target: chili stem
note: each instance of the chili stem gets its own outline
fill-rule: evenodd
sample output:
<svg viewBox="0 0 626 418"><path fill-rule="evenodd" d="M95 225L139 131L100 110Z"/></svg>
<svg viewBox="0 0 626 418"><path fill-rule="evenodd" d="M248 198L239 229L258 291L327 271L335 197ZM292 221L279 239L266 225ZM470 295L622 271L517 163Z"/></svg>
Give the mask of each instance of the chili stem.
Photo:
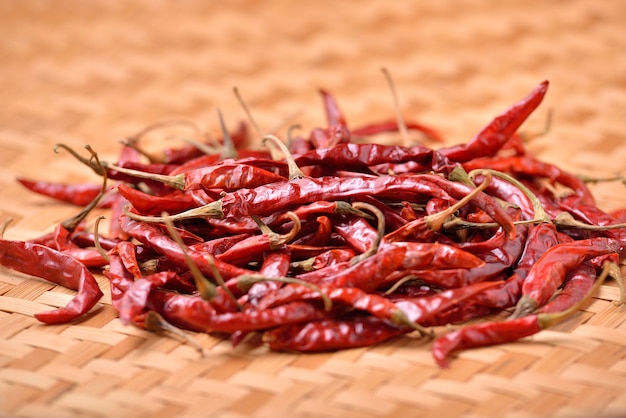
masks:
<svg viewBox="0 0 626 418"><path fill-rule="evenodd" d="M94 227L94 243L95 247L98 252L107 262L107 264L110 260L110 258L108 254L103 248L101 245L100 241L99 230L99 225L101 221L102 220L106 218L104 216L100 216L95 220Z"/></svg>
<svg viewBox="0 0 626 418"><path fill-rule="evenodd" d="M164 332L174 337L178 337L179 339L193 347L204 356L204 349L200 343L180 329L166 321L161 315L154 311L149 311L144 318L144 326L146 330L158 333L159 332Z"/></svg>
<svg viewBox="0 0 626 418"><path fill-rule="evenodd" d="M224 119L220 110L218 108L217 112L223 137L223 149L219 156L223 159L231 158L234 159L238 159L239 155L236 149L231 136L226 126Z"/></svg>
<svg viewBox="0 0 626 418"><path fill-rule="evenodd" d="M387 81L392 96L394 109L396 114L398 129L401 135L404 140L406 145L410 144L412 141L409 134L406 124L402 116L400 108L399 101L396 90L394 82L387 68L383 67L381 70Z"/></svg>
<svg viewBox="0 0 626 418"><path fill-rule="evenodd" d="M433 231L439 231L443 226L446 220L454 214L454 213L467 204L487 187L491 180L491 176L487 174L485 181L484 181L470 193L465 196L450 207L438 213L431 215L424 216L424 223Z"/></svg>
<svg viewBox="0 0 626 418"><path fill-rule="evenodd" d="M519 189L530 201L533 207L533 221L551 223L551 221L543 206L535 194L526 186L518 180L507 174L496 170L488 169L477 169L472 171L468 174L470 178L474 178L478 174L487 174L498 177L510 183Z"/></svg>
<svg viewBox="0 0 626 418"><path fill-rule="evenodd" d="M204 217L218 219L223 218L222 201L218 200L197 208L195 208L169 216L170 219L174 222L190 219L200 218ZM129 206L125 206L123 211L125 215L134 220L145 222L152 222L163 223L165 218L161 216L145 216L130 212Z"/></svg>
<svg viewBox="0 0 626 418"><path fill-rule="evenodd" d="M305 176L301 169L297 165L291 153L285 144L277 137L273 135L265 135L262 141L264 145L269 142L279 148L283 154L285 158L288 168L289 175L288 176L289 180L292 180L305 177Z"/></svg>
<svg viewBox="0 0 626 418"><path fill-rule="evenodd" d="M99 203L107 190L107 177L106 172L95 151L88 145L84 147L92 154L92 158L95 162L96 166L100 167L103 172L103 178L101 190L98 194L89 204L73 217L62 222L61 225L72 233L85 218Z"/></svg>
<svg viewBox="0 0 626 418"><path fill-rule="evenodd" d="M194 281L202 299L207 300L213 299L217 293L215 286L201 273L197 265L196 265L188 254L187 247L176 230L172 221L168 214L164 212L162 215L169 234L171 237L181 249L186 263L194 279Z"/></svg>
<svg viewBox="0 0 626 418"><path fill-rule="evenodd" d="M271 230L269 226L262 221L257 215L253 215L252 218L264 234L268 235L271 249L276 249L293 240L297 236L301 229L301 222L298 216L293 212L289 211L284 214L293 222L293 226L290 231L285 234L279 234Z"/></svg>

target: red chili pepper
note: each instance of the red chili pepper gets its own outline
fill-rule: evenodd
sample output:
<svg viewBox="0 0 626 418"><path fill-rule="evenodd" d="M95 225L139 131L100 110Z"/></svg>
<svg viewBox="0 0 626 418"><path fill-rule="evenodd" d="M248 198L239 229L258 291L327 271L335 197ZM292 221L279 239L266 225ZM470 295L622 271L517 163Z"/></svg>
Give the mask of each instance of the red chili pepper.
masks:
<svg viewBox="0 0 626 418"><path fill-rule="evenodd" d="M139 278L143 276L137 258L137 246L133 243L129 241L122 241L116 246L116 250L119 255L121 260L124 265L125 269L132 274L135 278Z"/></svg>
<svg viewBox="0 0 626 418"><path fill-rule="evenodd" d="M620 252L621 246L620 242L614 239L602 237L598 237L569 243L555 245L544 253L531 268L522 286L522 295L516 307L513 318L525 315L544 305L554 294L565 278L566 274L574 268L587 260L601 255Z"/></svg>
<svg viewBox="0 0 626 418"><path fill-rule="evenodd" d="M238 190L244 188L251 188L284 181L285 177L252 165L245 164L238 162L231 163L221 163L184 172L173 176L165 175L161 175L135 170L130 170L122 167L110 166L113 170L135 178L159 182L164 184L174 189L183 191L201 189L207 190L216 189L230 191Z"/></svg>
<svg viewBox="0 0 626 418"><path fill-rule="evenodd" d="M347 127L345 119L338 106L337 102L331 94L324 90L320 89L326 113L327 120L329 127L326 129L313 129L310 136L309 141L317 148L325 148L350 141L350 132Z"/></svg>
<svg viewBox="0 0 626 418"><path fill-rule="evenodd" d="M542 330L541 323L537 315L531 315L500 322L489 322L476 324L464 327L438 338L434 343L432 348L432 352L436 362L442 367L447 367L448 365L446 358L452 351L511 342L537 333Z"/></svg>
<svg viewBox="0 0 626 418"><path fill-rule="evenodd" d="M330 219L326 216L320 216L316 218L316 222L318 226L316 231L313 232L294 241L293 243L296 245L322 246L329 242L332 231L332 223Z"/></svg>
<svg viewBox="0 0 626 418"><path fill-rule="evenodd" d="M320 166L343 170L352 169L363 170L375 166L391 163L396 164L409 161L420 166L422 171L426 171L432 168L431 164L433 156L433 150L422 146L407 147L369 143L358 144L354 143L342 143L331 147L317 148L295 157L295 161L299 167Z"/></svg>
<svg viewBox="0 0 626 418"><path fill-rule="evenodd" d="M124 294L132 285L134 281L134 276L127 270L122 262L121 257L116 252L112 252L109 255L109 268L103 271L104 276L108 278L111 290L111 298L113 307L119 312L121 300Z"/></svg>
<svg viewBox="0 0 626 418"><path fill-rule="evenodd" d="M346 305L350 308L367 312L374 316L388 320L394 324L399 325L411 326L415 321L407 316L397 304L390 300L380 295L369 293L363 290L353 287L338 288L323 286L316 290L297 284L288 284L260 300L256 308L262 310L272 308L297 301L323 301L322 294L332 302L334 307L338 304Z"/></svg>
<svg viewBox="0 0 626 418"><path fill-rule="evenodd" d="M183 192L173 192L163 196L158 196L150 195L124 184L119 184L117 187L119 192L139 213L147 215L156 215L165 212L172 214L178 213L195 207L199 206L196 200L192 194Z"/></svg>
<svg viewBox="0 0 626 418"><path fill-rule="evenodd" d="M328 319L300 324L283 326L267 331L263 335L263 341L267 343L271 349L283 351L312 352L330 351L369 346L383 342L412 331L408 328L395 326L386 321L370 316L357 316L348 318Z"/></svg>
<svg viewBox="0 0 626 418"><path fill-rule="evenodd" d="M563 311L573 306L584 298L590 291L596 278L596 269L590 264L584 263L572 270L565 279L563 287L557 295L537 311L540 313L547 313Z"/></svg>
<svg viewBox="0 0 626 418"><path fill-rule="evenodd" d="M404 312L410 321L421 324L428 323L432 318L456 305L464 304L465 301L486 290L499 285L494 282L482 282L460 288L447 290L434 294L417 298L403 298L395 300L395 305Z"/></svg>
<svg viewBox="0 0 626 418"><path fill-rule="evenodd" d="M40 180L36 181L30 180L23 178L17 178L18 182L28 189L36 193L64 202L83 207L92 202L102 190L102 186L97 184L70 184L58 183ZM105 200L99 204L99 207L104 208L110 207L110 201Z"/></svg>
<svg viewBox="0 0 626 418"><path fill-rule="evenodd" d="M78 318L88 312L100 299L103 295L94 277L84 265L71 256L42 245L25 242L0 239L0 264L6 267L22 273L42 278L49 281L70 289L77 290L77 293L69 303L64 307L46 312L35 314L36 318L43 322L55 324L68 322Z"/></svg>
<svg viewBox="0 0 626 418"><path fill-rule="evenodd" d="M166 256L171 261L180 266L187 266L183 252L176 242L167 236L156 226L150 224L138 222L125 215L121 215L119 219L122 229L132 237L145 245ZM236 267L218 259L214 259L215 266L225 280L244 274L250 273L250 271ZM212 277L213 275L213 269L205 257L205 253L189 250L189 255L198 266L202 273Z"/></svg>
<svg viewBox="0 0 626 418"><path fill-rule="evenodd" d="M438 338L433 344L432 353L438 364L443 367L447 365L446 358L452 351L510 342L532 335L564 319L579 307L586 298L580 298L577 303L571 304L568 309L555 312L551 310L559 308L560 302L556 302L553 306L547 308L552 312L544 312L493 323L479 323L464 327ZM612 266L605 264L603 271L591 289L585 296L589 296L593 290L603 283L611 268L618 268L616 264ZM579 271L575 274L582 273L588 276L589 272Z"/></svg>
<svg viewBox="0 0 626 418"><path fill-rule="evenodd" d="M396 246L378 250L377 253L335 274L323 278L321 284L334 287L356 287L368 292L374 291L383 283L386 276L399 268L404 260L406 249L402 246Z"/></svg>
<svg viewBox="0 0 626 418"><path fill-rule="evenodd" d="M297 270L306 272L309 271L313 271L339 264L344 266L348 266L351 259L357 255L355 251L349 248L333 248L325 251L315 256L308 259L293 263L293 268Z"/></svg>
<svg viewBox="0 0 626 418"><path fill-rule="evenodd" d="M179 220L200 217L218 218L223 217L243 217L253 215L262 216L320 200L339 200L366 194L374 196L389 197L411 193L438 197L450 195L458 200L471 193L472 189L460 183L453 182L435 175L408 175L406 176L384 176L373 178L363 177L301 178L286 182L273 183L251 189L242 189L225 194L221 200L196 209L180 213L171 219ZM490 197L482 192L472 198L472 203L484 210L512 236L516 228L509 215ZM132 215L135 219L159 221L159 217L148 218Z"/></svg>
<svg viewBox="0 0 626 418"><path fill-rule="evenodd" d="M482 292L475 297L475 302L482 305L496 308L503 309L515 306L522 294L522 285L532 267L542 255L549 249L558 244L557 232L554 224L548 223L529 225L529 230L523 254L518 262L512 275L498 287Z"/></svg>
<svg viewBox="0 0 626 418"><path fill-rule="evenodd" d="M546 93L548 86L548 82L544 81L537 86L527 97L512 106L503 113L499 115L466 144L457 145L447 148L439 149L438 152L452 161L461 162L465 162L480 157L487 157L495 155L506 143L533 111L538 107Z"/></svg>

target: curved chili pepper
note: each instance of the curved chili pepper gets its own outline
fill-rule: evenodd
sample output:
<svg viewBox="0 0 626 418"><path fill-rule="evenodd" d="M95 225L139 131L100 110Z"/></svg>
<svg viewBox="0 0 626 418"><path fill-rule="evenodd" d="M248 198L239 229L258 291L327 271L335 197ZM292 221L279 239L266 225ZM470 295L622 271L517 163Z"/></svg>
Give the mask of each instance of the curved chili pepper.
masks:
<svg viewBox="0 0 626 418"><path fill-rule="evenodd" d="M500 322L493 322L481 323L464 327L443 336L434 341L432 352L436 362L442 367L447 367L448 365L446 358L452 351L511 342L537 333L542 330L541 324L537 315L531 315Z"/></svg>
<svg viewBox="0 0 626 418"><path fill-rule="evenodd" d="M318 225L317 230L310 234L306 236L300 238L294 241L293 244L298 245L321 246L328 242L329 242L332 231L332 223L330 219L326 216L319 216L315 219Z"/></svg>
<svg viewBox="0 0 626 418"><path fill-rule="evenodd" d="M544 81L537 86L528 96L512 106L492 121L473 138L466 144L457 145L447 148L439 149L438 152L452 161L461 162L469 161L478 157L487 157L495 155L506 143L528 117L540 104L547 91L548 85L548 81Z"/></svg>
<svg viewBox="0 0 626 418"><path fill-rule="evenodd" d="M565 279L562 290L552 299L538 310L539 313L546 313L563 311L573 306L585 297L591 289L596 278L596 270L590 263L583 263L572 270Z"/></svg>
<svg viewBox="0 0 626 418"><path fill-rule="evenodd" d="M0 239L0 264L6 267L16 271L38 277L70 289L76 290L78 292L65 307L35 314L36 319L51 324L56 324L68 322L78 318L93 308L103 295L94 276L89 271L85 265L68 255L48 247L37 244L25 242Z"/></svg>
<svg viewBox="0 0 626 418"><path fill-rule="evenodd" d="M116 247L116 251L119 255L122 262L127 271L131 273L135 278L139 278L143 276L137 258L137 246L133 243L129 241L123 241L118 243Z"/></svg>
<svg viewBox="0 0 626 418"><path fill-rule="evenodd" d="M621 246L618 240L602 237L555 245L544 253L531 268L522 286L522 295L511 318L516 318L530 313L547 302L562 283L567 273L585 261L601 255L620 252Z"/></svg>
<svg viewBox="0 0 626 418"><path fill-rule="evenodd" d="M565 310L546 312L514 318L499 322L474 324L464 327L438 338L433 344L432 353L437 363L443 367L447 366L446 358L452 351L511 342L532 335L561 321L567 317L579 307L595 288L602 284L612 268L618 268L617 265L612 265L605 263L603 270L588 293L582 298ZM558 301L553 307L549 307L550 310L555 309L560 305Z"/></svg>
<svg viewBox="0 0 626 418"><path fill-rule="evenodd" d="M180 247L176 242L167 236L156 226L149 224L138 222L123 214L119 218L122 229L132 237L145 245L166 256L171 261L176 263L181 266L186 266L184 253ZM227 279L251 272L237 267L218 259L214 259L215 266L222 276ZM212 277L213 275L213 269L205 257L205 254L197 251L189 250L189 255L198 266L202 273Z"/></svg>
<svg viewBox="0 0 626 418"><path fill-rule="evenodd" d="M513 274L504 281L498 286L480 293L474 298L475 303L494 308L505 309L516 305L522 293L522 284L531 268L537 261L543 253L555 245L559 242L554 224L548 223L537 224L529 225L529 230L524 249L524 251L516 265Z"/></svg>

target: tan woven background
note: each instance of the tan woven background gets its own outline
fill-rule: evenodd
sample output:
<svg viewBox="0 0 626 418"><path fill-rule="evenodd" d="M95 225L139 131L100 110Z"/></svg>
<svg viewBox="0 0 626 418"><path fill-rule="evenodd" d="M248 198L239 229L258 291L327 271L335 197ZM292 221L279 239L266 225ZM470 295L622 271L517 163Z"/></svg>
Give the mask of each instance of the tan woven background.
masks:
<svg viewBox="0 0 626 418"><path fill-rule="evenodd" d="M530 131L541 131L549 108L555 110L551 133L532 142L533 153L578 173L606 176L626 173L626 4L622 1L378 1L230 1L20 1L0 0L0 221L15 218L5 237L27 240L51 229L55 223L75 213L75 209L28 193L13 181L17 175L61 181L97 180L65 154L53 154L51 145L60 141L79 148L88 142L105 156L116 156L119 140L154 122L174 118L190 119L211 130L217 130L216 110L219 106L232 126L245 116L231 91L237 85L261 126L269 129L299 110L298 122L308 129L325 123L317 90L320 86L334 93L352 125L394 116L391 98L379 68L388 67L397 82L403 113L439 129L450 142L465 142L490 119L546 78L552 83L544 104L523 128ZM604 285L600 294L568 322L524 342L462 353L447 370L439 369L430 358L429 344L403 338L375 348L306 356L269 353L263 348L233 350L228 344L204 335L193 336L209 351L206 357L173 339L157 337L119 323L106 297L89 319L69 326L43 326L31 314L67 301L72 292L0 268L0 415L23 417L166 417L173 416L268 417L284 416L403 417L552 417L623 416L626 412L626 309L610 303L619 296L613 284ZM608 209L626 206L624 187L613 183L593 187L601 207Z"/></svg>

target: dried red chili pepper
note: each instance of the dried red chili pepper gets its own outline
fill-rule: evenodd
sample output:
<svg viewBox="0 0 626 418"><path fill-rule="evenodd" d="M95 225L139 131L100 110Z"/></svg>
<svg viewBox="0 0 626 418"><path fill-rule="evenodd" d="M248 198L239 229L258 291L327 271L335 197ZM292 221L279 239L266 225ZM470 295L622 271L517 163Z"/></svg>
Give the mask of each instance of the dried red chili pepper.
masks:
<svg viewBox="0 0 626 418"><path fill-rule="evenodd" d="M102 187L98 184L91 184L87 183L73 184L58 183L40 180L35 181L23 178L17 178L18 182L31 191L64 202L83 207L87 205L95 199L101 191ZM102 208L106 208L110 207L110 202L106 200L97 205Z"/></svg>
<svg viewBox="0 0 626 418"><path fill-rule="evenodd" d="M230 191L266 185L271 183L285 181L284 177L258 167L237 162L232 163L221 163L206 167L195 169L178 174L174 176L154 174L152 173L128 169L109 164L110 170L125 174L129 176L141 179L154 181L162 183L177 190L212 189L218 189Z"/></svg>
<svg viewBox="0 0 626 418"><path fill-rule="evenodd" d="M174 192L161 196L156 196L147 194L141 191L123 184L119 184L117 188L119 192L139 213L149 215L155 215L163 212L176 213L200 206L195 198L192 194L183 192Z"/></svg>
<svg viewBox="0 0 626 418"><path fill-rule="evenodd" d="M487 157L495 155L506 143L533 111L538 107L546 93L548 86L548 82L544 81L537 86L528 96L512 106L492 121L473 138L466 144L457 145L447 148L439 149L438 152L452 161L461 162L465 162L480 157Z"/></svg>
<svg viewBox="0 0 626 418"><path fill-rule="evenodd" d="M65 307L35 314L36 318L43 322L54 324L69 322L85 314L96 305L103 295L94 276L87 267L71 256L42 245L25 242L0 239L0 265L16 271L38 277L67 288L75 290L78 292Z"/></svg>
<svg viewBox="0 0 626 418"><path fill-rule="evenodd" d="M328 319L300 324L283 326L263 332L263 341L267 343L271 349L279 351L314 352L329 351L369 346L383 342L411 331L410 328L396 326L378 318L369 316L356 316L356 317Z"/></svg>
<svg viewBox="0 0 626 418"><path fill-rule="evenodd" d="M517 318L529 314L545 304L563 282L567 273L590 258L612 253L619 253L621 248L620 242L610 238L599 237L556 245L546 251L531 268L522 286L522 295L511 318Z"/></svg>
<svg viewBox="0 0 626 418"><path fill-rule="evenodd" d="M562 310L557 312L541 313L519 317L498 322L479 323L463 327L436 339L432 347L432 353L437 363L443 367L447 366L446 358L452 351L511 342L537 333L563 320L576 310L585 299L584 297L566 310ZM605 268L591 290L586 294L587 298L604 280L608 274L609 269Z"/></svg>
<svg viewBox="0 0 626 418"><path fill-rule="evenodd" d="M265 185L250 189L242 189L225 194L221 200L202 207L179 213L171 218L179 220L201 217L215 218L236 216L265 215L321 200L343 200L363 194L374 196L392 197L398 194L414 193L422 195L444 197L450 194L453 198L461 199L473 190L462 184L450 181L435 175L408 175L404 176L383 176L374 178L364 177L301 178L286 182L279 182ZM515 226L506 212L490 197L483 193L479 193L472 199L472 203L484 210L510 234L514 234ZM137 220L159 222L163 219L159 217L142 217L138 215L128 214Z"/></svg>

